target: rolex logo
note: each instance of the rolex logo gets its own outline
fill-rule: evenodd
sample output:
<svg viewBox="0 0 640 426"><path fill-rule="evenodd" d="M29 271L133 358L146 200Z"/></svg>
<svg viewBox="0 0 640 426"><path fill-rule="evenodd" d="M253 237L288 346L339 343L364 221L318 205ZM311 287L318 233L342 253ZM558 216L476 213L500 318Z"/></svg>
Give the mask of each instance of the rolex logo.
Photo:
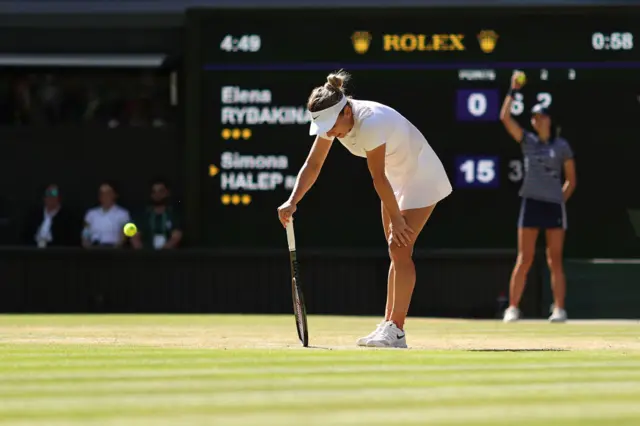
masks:
<svg viewBox="0 0 640 426"><path fill-rule="evenodd" d="M366 31L358 31L354 32L351 38L354 49L358 54L365 54L368 50L370 46L371 40L371 34Z"/></svg>
<svg viewBox="0 0 640 426"><path fill-rule="evenodd" d="M495 31L491 30L483 30L477 36L481 50L485 53L489 53L493 52L496 46L499 36Z"/></svg>

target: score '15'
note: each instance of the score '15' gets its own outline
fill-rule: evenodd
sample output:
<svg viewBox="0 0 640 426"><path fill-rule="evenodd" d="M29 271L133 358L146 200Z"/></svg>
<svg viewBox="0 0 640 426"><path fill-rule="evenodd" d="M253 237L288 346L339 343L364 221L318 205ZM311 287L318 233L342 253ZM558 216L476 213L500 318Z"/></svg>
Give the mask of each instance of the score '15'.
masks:
<svg viewBox="0 0 640 426"><path fill-rule="evenodd" d="M499 158L495 156L490 157L482 156L458 156L455 161L456 187L472 187L479 188L483 187L492 188L498 188L500 179L498 175L499 163ZM509 181L516 183L523 179L525 170L522 160L518 159L513 159L508 162L509 170L507 174Z"/></svg>

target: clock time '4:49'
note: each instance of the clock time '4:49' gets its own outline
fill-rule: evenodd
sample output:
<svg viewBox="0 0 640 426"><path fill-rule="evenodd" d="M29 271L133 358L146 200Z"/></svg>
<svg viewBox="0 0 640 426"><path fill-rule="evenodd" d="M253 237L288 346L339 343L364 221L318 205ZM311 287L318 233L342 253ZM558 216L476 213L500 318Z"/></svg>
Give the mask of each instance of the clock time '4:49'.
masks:
<svg viewBox="0 0 640 426"><path fill-rule="evenodd" d="M258 35L252 34L250 35L242 35L238 37L235 37L231 35L225 35L222 40L220 44L220 49L227 52L256 52L260 50L261 46L261 37Z"/></svg>

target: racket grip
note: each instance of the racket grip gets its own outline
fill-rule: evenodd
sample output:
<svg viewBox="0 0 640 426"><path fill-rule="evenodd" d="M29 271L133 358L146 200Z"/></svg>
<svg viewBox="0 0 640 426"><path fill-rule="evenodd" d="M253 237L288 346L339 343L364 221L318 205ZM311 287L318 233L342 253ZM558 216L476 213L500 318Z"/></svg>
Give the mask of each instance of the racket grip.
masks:
<svg viewBox="0 0 640 426"><path fill-rule="evenodd" d="M290 251L294 251L296 250L295 243L295 238L293 225L293 221L294 220L290 219L286 226L286 231L289 250Z"/></svg>

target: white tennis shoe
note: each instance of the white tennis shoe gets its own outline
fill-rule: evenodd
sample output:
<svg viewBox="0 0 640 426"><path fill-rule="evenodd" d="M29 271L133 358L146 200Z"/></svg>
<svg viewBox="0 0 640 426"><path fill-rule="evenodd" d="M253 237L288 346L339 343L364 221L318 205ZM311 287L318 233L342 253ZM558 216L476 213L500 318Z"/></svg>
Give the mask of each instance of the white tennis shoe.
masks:
<svg viewBox="0 0 640 426"><path fill-rule="evenodd" d="M378 334L383 327L385 323L384 319L377 326L375 330L368 335L364 337L359 338L356 342L357 346L367 346L368 341Z"/></svg>
<svg viewBox="0 0 640 426"><path fill-rule="evenodd" d="M503 320L505 323L518 321L520 318L520 311L518 308L510 306L507 310L506 308L504 315Z"/></svg>
<svg viewBox="0 0 640 426"><path fill-rule="evenodd" d="M562 323L567 321L567 314L565 310L564 309L556 308L554 307L551 315L548 320L552 323Z"/></svg>
<svg viewBox="0 0 640 426"><path fill-rule="evenodd" d="M392 321L386 321L378 333L367 342L367 347L378 347L401 348L407 348L405 333L404 331L399 329Z"/></svg>

